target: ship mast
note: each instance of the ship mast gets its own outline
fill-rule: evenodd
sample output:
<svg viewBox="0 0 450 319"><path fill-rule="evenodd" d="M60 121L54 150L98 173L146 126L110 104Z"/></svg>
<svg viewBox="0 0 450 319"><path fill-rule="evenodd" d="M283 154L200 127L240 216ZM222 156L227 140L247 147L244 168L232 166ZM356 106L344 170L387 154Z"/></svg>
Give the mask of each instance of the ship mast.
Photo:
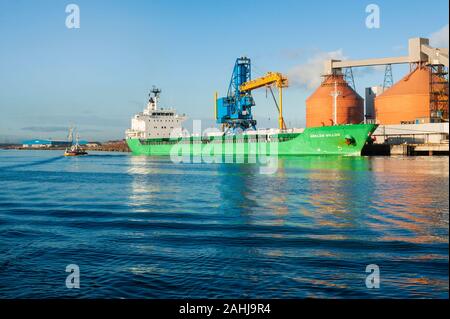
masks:
<svg viewBox="0 0 450 319"><path fill-rule="evenodd" d="M149 94L149 106L150 106L152 111L156 111L158 108L158 104L161 92L162 92L161 89L156 88L156 86L153 86L153 87Z"/></svg>
<svg viewBox="0 0 450 319"><path fill-rule="evenodd" d="M73 129L74 129L73 127L69 127L69 130L67 138L68 142L71 142L69 143L73 144Z"/></svg>

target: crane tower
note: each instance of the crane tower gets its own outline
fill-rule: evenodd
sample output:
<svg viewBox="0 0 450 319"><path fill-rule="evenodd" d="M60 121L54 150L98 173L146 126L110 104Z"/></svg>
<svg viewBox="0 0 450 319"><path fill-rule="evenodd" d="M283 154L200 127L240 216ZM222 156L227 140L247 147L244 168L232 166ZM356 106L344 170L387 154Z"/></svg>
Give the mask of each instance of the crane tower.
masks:
<svg viewBox="0 0 450 319"><path fill-rule="evenodd" d="M216 94L215 116L218 124L222 124L225 129L235 131L240 128L243 131L250 129L256 129L256 120L253 120L252 107L256 105L250 91L260 88L265 87L270 89L279 113L279 129L285 129L286 127L282 114L282 89L288 86L288 79L280 73L272 72L268 72L265 76L252 80L251 77L251 62L249 58L241 57L236 60L228 90L227 96L218 99ZM276 86L279 91L279 101L277 102L272 90L272 86Z"/></svg>

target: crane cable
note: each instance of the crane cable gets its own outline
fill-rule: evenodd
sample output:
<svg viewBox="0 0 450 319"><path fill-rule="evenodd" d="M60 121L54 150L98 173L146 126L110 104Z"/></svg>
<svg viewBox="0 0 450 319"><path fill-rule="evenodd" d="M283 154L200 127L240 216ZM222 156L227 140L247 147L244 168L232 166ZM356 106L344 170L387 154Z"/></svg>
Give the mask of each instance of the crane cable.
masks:
<svg viewBox="0 0 450 319"><path fill-rule="evenodd" d="M277 101L272 89L272 86L270 85L265 87L268 88L271 93L272 96L276 107L279 113L280 111L280 109ZM282 118L283 124L283 128L286 129L286 124L284 118L284 117ZM266 91L267 93L267 90Z"/></svg>
<svg viewBox="0 0 450 319"><path fill-rule="evenodd" d="M280 110L280 109L277 101L272 89L272 85L267 85L266 88L266 99L267 97L267 88L269 89L273 99L278 112L279 114ZM261 75L258 77L261 77L265 75L267 73L262 72L261 74L261 70L257 64L256 66L254 62L252 62L252 74L254 69L256 74L257 75ZM285 129L287 128L286 125L284 118L284 117L282 118L283 122L283 128ZM270 121L270 118L269 119Z"/></svg>

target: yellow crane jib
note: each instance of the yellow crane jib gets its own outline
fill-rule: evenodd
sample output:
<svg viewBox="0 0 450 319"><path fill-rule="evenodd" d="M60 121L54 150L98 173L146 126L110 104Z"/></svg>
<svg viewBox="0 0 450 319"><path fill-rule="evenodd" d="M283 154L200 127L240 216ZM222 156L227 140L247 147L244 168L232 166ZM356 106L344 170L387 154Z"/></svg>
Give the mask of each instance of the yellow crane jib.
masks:
<svg viewBox="0 0 450 319"><path fill-rule="evenodd" d="M246 82L241 85L240 88L241 91L249 91L270 85L274 84L279 88L288 87L288 79L280 73L272 72L268 72L265 76Z"/></svg>
<svg viewBox="0 0 450 319"><path fill-rule="evenodd" d="M288 87L288 79L280 73L276 72L268 72L265 76L243 83L240 87L240 91L251 91L259 88L266 87L270 87L274 84L279 90L279 101L278 105L274 96L274 100L279 112L279 126L280 130L287 129L282 115L283 109L282 89ZM272 95L273 93L271 89Z"/></svg>

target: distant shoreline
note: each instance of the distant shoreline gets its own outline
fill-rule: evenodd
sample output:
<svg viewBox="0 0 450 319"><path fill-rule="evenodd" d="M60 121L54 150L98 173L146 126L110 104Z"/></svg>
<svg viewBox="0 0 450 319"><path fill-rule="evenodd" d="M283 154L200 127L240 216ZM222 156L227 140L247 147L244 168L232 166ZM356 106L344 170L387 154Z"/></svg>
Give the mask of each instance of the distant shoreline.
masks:
<svg viewBox="0 0 450 319"><path fill-rule="evenodd" d="M64 148L53 148L55 147L49 148L34 148L14 147L4 147L0 146L0 150L12 150L33 151L63 151L66 149ZM91 151L110 152L129 153L132 151L126 150L113 149L93 148L84 148L87 152Z"/></svg>
<svg viewBox="0 0 450 319"><path fill-rule="evenodd" d="M112 142L107 142L93 146L83 146L81 147L87 151L92 151L115 152L131 152L131 151L125 141L110 141ZM65 150L66 147L57 146L39 147L25 147L21 144L8 144L0 144L0 149L7 150Z"/></svg>
<svg viewBox="0 0 450 319"><path fill-rule="evenodd" d="M66 149L64 148L33 148L13 147L0 147L0 150L12 150L31 151L63 151ZM127 150L106 149L98 148L86 148L84 149L88 152L90 151L109 152L127 153L131 153L131 151Z"/></svg>

